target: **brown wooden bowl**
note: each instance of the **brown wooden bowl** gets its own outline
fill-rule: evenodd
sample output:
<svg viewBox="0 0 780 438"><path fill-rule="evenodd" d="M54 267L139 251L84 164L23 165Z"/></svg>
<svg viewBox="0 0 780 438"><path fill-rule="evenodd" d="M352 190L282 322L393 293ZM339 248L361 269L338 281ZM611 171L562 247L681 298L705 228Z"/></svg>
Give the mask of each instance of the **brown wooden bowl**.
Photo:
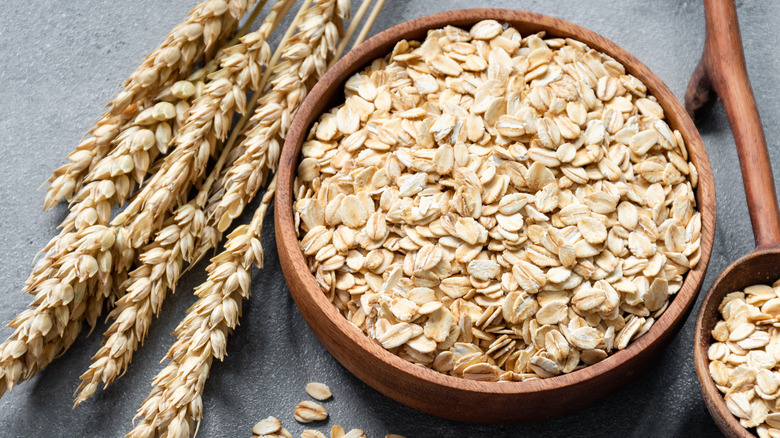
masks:
<svg viewBox="0 0 780 438"><path fill-rule="evenodd" d="M275 210L276 241L281 264L292 295L301 313L315 334L336 359L359 378L380 392L402 403L422 411L454 420L477 422L513 422L546 419L576 410L606 395L625 384L644 369L671 340L682 325L696 298L709 261L715 226L715 193L711 170L705 150L696 128L675 96L649 69L626 51L610 41L584 28L556 18L528 12L502 9L472 9L434 14L397 25L373 37L346 55L323 76L303 103L288 133L280 159ZM670 126L681 132L688 146L691 159L697 167L700 177L696 194L702 217L701 257L697 266L687 274L682 287L667 309L648 332L625 349L596 364L572 373L547 379L522 382L478 382L441 374L433 370L414 365L383 349L345 319L323 294L309 270L296 237L292 212L292 188L301 146L313 124L323 112L344 101L343 83L373 60L389 53L397 41L404 39L424 39L428 30L453 25L467 28L483 19L493 19L515 26L523 35L545 30L549 36L573 38L611 56L624 65L627 71L643 81L664 109Z"/></svg>
<svg viewBox="0 0 780 438"><path fill-rule="evenodd" d="M717 388L709 373L708 349L713 342L711 333L717 323L721 318L718 308L724 296L731 292L741 290L748 286L756 284L770 284L780 278L780 249L771 249L754 251L734 262L718 277L703 301L697 317L694 338L694 359L697 376L701 387L703 398L712 417L723 433L730 438L745 437L756 437L748 431L728 409L723 395Z"/></svg>

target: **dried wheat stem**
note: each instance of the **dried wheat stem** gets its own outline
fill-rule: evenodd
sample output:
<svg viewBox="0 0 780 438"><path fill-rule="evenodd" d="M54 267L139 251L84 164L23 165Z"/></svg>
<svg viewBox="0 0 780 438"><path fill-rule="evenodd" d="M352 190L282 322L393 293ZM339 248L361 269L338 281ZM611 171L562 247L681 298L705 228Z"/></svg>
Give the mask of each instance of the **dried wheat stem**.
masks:
<svg viewBox="0 0 780 438"><path fill-rule="evenodd" d="M76 406L93 394L100 383L109 384L125 371L131 360L134 352L145 337L153 316L158 314L168 289L173 289L181 274L184 262L192 264L201 259L208 250L216 246L221 236L213 227L206 225L205 217L210 211L204 208L208 199L221 195L223 190L221 181L216 184L214 193L209 193L222 168L230 157L230 148L226 146L196 198L178 208L172 217L168 218L153 242L145 247L143 253L139 256L140 266L131 273L128 282L121 287L126 292L110 315L115 321L105 333L103 345L94 357L90 369L81 376L82 382L75 402ZM292 0L278 0L259 30L243 38L241 43L228 50L243 57L224 64L242 65L249 70L259 56L252 54L261 49L260 40L265 41L276 24L292 4ZM230 80L235 80L238 75L232 75Z"/></svg>
<svg viewBox="0 0 780 438"><path fill-rule="evenodd" d="M368 17L365 23L353 44L353 49L361 43L365 39L373 25L381 10L386 0L378 0Z"/></svg>
<svg viewBox="0 0 780 438"><path fill-rule="evenodd" d="M246 105L246 91L257 90L263 67L271 54L266 39L277 19L265 21L258 31L247 35L241 39L242 43L223 50L218 60L220 69L211 75L201 97L194 101L185 124L172 142L175 148L164 160L160 169L129 205L111 222L120 233L115 250L115 271L119 273L126 272L132 263L136 249L148 242L153 232L159 229L168 211L175 206L186 202L186 195L193 184L202 178L208 160L216 153L227 135L234 112L244 113ZM278 9L270 13L275 19Z"/></svg>
<svg viewBox="0 0 780 438"><path fill-rule="evenodd" d="M235 327L241 312L241 301L249 297L252 264L262 265L263 258L260 237L263 221L275 189L275 178L249 225L240 226L229 236L223 252L212 260L207 281L195 290L200 299L190 308L187 316L174 332L177 337L167 356L171 361L156 377L153 390L141 407L137 416L143 418L127 436L131 437L147 437L156 436L183 437L191 434L202 413L202 391L214 358L223 359L225 354L226 338ZM271 80L272 88L270 94L281 93L282 79L294 79L289 83L296 84L302 77L309 78L316 71L321 74L327 62L327 55L335 48L337 33L334 22L336 17L336 0L319 0L301 16L298 35L283 43L287 48L284 52L284 60L274 72ZM297 92L289 96L297 109L297 97L302 93ZM285 77L279 77L277 72L285 72ZM290 92L301 89L299 84ZM308 70L302 69L303 65L309 65ZM260 102L266 102L267 93ZM318 54L310 59L309 54Z"/></svg>
<svg viewBox="0 0 780 438"><path fill-rule="evenodd" d="M50 184L44 199L44 209L52 208L62 198L69 199L80 189L84 178L91 168L110 151L112 143L127 120L134 117L143 103L166 86L186 77L203 54L214 47L218 41L222 41L234 31L239 19L255 0L206 0L195 6L186 19L171 31L162 44L149 54L138 68L123 84L123 89L108 106L108 110L88 133L87 136L68 157L69 163L55 170L52 176L47 180Z"/></svg>
<svg viewBox="0 0 780 438"><path fill-rule="evenodd" d="M225 47L229 47L239 42L241 38L249 32L255 21L262 11L266 4L268 0L260 0L253 9L246 21L235 33L232 37L225 45Z"/></svg>
<svg viewBox="0 0 780 438"><path fill-rule="evenodd" d="M178 208L172 217L167 220L153 242L146 246L138 258L141 265L130 273L127 281L122 287L125 293L109 316L114 321L104 334L103 344L93 358L89 369L82 375L75 406L89 398L101 383L110 384L126 370L135 351L145 338L153 316L158 315L168 289L174 290L182 271L184 262L194 263L205 255L208 249L217 245L220 235L214 228L206 226L205 214L201 203L205 196L199 196L194 200Z"/></svg>
<svg viewBox="0 0 780 438"><path fill-rule="evenodd" d="M363 1L351 21L329 64L328 67L330 67L338 61L350 40L355 30L359 24L372 1L373 0L363 0Z"/></svg>
<svg viewBox="0 0 780 438"><path fill-rule="evenodd" d="M244 113L247 89L257 89L263 67L271 53L262 31L257 31L242 38L242 43L225 49L220 60L220 69L212 74L202 96L194 101L184 126L173 142L175 149L167 156L160 169L139 194L111 224L129 229L130 248L137 248L147 241L152 233L160 224L165 212L188 191L194 181L202 175L208 160L216 151L218 141L224 140L227 135L234 112ZM272 22L263 24L269 33Z"/></svg>

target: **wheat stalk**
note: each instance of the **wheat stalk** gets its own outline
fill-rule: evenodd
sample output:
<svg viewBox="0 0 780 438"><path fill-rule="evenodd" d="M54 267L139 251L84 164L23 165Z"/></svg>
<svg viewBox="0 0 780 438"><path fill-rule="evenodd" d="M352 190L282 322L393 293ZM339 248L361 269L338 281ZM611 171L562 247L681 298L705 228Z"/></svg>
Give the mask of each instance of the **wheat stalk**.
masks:
<svg viewBox="0 0 780 438"><path fill-rule="evenodd" d="M70 162L55 170L48 180L50 184L44 199L44 209L50 209L63 198L69 199L81 188L85 175L110 151L112 143L127 120L134 117L147 100L166 86L186 77L203 54L212 49L234 31L240 18L256 0L206 0L195 6L186 19L172 30L161 45L151 52L123 84L123 89L108 105L108 109L68 158Z"/></svg>
<svg viewBox="0 0 780 438"><path fill-rule="evenodd" d="M50 241L44 249L48 253L35 266L23 290L36 296L29 309L21 313L10 325L17 330L0 347L0 386L3 391L32 376L73 343L84 320L94 327L103 307L103 302L115 291L114 282L120 283L122 278L110 275L113 255L103 247L97 247L94 242L107 242L108 223L112 206L123 201L132 188L132 177L138 184L149 169L149 163L157 153L164 151L170 141L171 133L176 131L188 109L190 96L199 94L205 77L214 71L215 64L211 62L188 78L187 82L179 81L161 90L155 100L158 104L137 112L136 116L126 124L114 140L117 144L111 154L100 161L85 177L87 183L72 201L69 214L61 225L61 233ZM38 330L35 324L46 329Z"/></svg>
<svg viewBox="0 0 780 438"><path fill-rule="evenodd" d="M226 138L234 112L244 113L247 89L256 89L260 79L261 66L267 62L270 52L266 41L254 33L245 38L242 44L225 49L219 63L220 69L213 73L200 98L196 99L190 109L187 121L181 131L173 140L174 149L165 159L160 169L130 204L113 221L111 225L128 228L130 240L126 244L135 249L145 243L164 217L164 213L177 201L181 200L196 179L203 174L207 161L216 151L218 142Z"/></svg>
<svg viewBox="0 0 780 438"><path fill-rule="evenodd" d="M235 328L240 312L242 299L249 297L252 264L262 265L263 253L259 238L265 214L273 197L275 183L274 179L249 225L238 227L228 238L225 251L213 259L208 269L209 276L206 282L197 288L196 293L200 298L190 309L187 316L175 332L177 339L166 356L172 360L154 381L154 389L139 410L138 416L143 418L127 436L134 437L161 435L172 436L190 436L195 422L200 420L202 411L201 395L213 358L223 359L228 332ZM336 48L338 30L334 21L341 18L335 11L349 11L342 1L337 9L335 0L320 0L308 9L309 0L302 7L293 23L299 22L299 33L282 43L284 60L274 71L270 82L271 90L260 99L262 110L268 102L279 103L278 96L284 90L283 97L288 97L291 105L296 109L300 102L295 96L302 94L299 89L305 85L299 79L322 73L328 57ZM253 150L250 146L242 143L243 154L236 163ZM284 83L296 85L297 95L294 87L280 88ZM281 74L294 80L284 82ZM277 129L274 135L284 132ZM300 68L309 65L306 71ZM276 95L273 101L267 98ZM219 225L226 225L221 219Z"/></svg>
<svg viewBox="0 0 780 438"><path fill-rule="evenodd" d="M377 0L376 4L367 18L365 24L356 38L354 43L352 47L353 49L359 45L366 38L376 19L381 11L382 7L384 6L385 0Z"/></svg>
<svg viewBox="0 0 780 438"><path fill-rule="evenodd" d="M159 228L174 201L182 203L192 184L199 180L209 158L217 152L219 140L225 138L233 112L243 112L245 87L255 87L254 79L260 74L240 74L243 69L238 61L239 53L231 47L223 50L216 60L220 67L203 88L202 95L194 101L181 131L173 140L175 148L165 159L147 186L139 192L129 206L109 226L95 225L61 234L47 248L48 254L37 263L24 291L35 295L31 308L19 315L11 324L16 330L0 347L0 375L9 389L33 375L73 341L63 338L67 329L77 332L85 318L93 327L102 310L105 299L111 295L114 284L122 281L134 259L135 250L147 242L151 234ZM264 64L270 51L264 41L249 38L243 43L257 59L247 59L248 65ZM78 292L67 300L56 299L61 290ZM112 248L94 244L110 240ZM35 327L42 320L44 331ZM247 3L243 1L239 4L245 9ZM43 355L53 349L54 355Z"/></svg>
<svg viewBox="0 0 780 438"><path fill-rule="evenodd" d="M82 375L75 404L77 406L93 394L101 381L108 385L124 372L132 359L133 353L145 337L153 315L158 314L168 289L173 290L181 274L184 262L193 264L200 260L209 250L217 245L221 235L217 230L207 224L205 219L222 196L224 180L215 181L223 166L231 157L231 151L227 147L196 197L188 203L178 208L139 257L140 266L130 273L130 279L122 287L126 292L110 315L115 321L105 333L103 345L94 357L89 370ZM293 0L278 0L259 29L243 38L241 43L231 49L233 59L229 64L243 66L241 74L257 74L255 61L264 47L257 41L266 41L270 33L293 4ZM262 81L257 88L262 88ZM210 207L206 207L208 199Z"/></svg>
<svg viewBox="0 0 780 438"><path fill-rule="evenodd" d="M209 274L207 281L195 290L200 299L189 309L188 315L175 331L177 339L166 356L172 360L155 378L153 391L143 403L137 415L143 417L127 437L150 437L154 436L183 437L192 435L195 422L200 420L202 413L202 391L214 357L224 359L227 335L236 327L241 311L242 300L249 298L252 264L262 265L262 247L260 241L263 218L271 201L262 203L250 224L237 227L229 236L224 252L215 257L207 270Z"/></svg>
<svg viewBox="0 0 780 438"><path fill-rule="evenodd" d="M203 81L208 74L214 71L216 64L211 62L193 74L185 81L179 81L161 91L155 99L156 104L141 111L132 121L127 123L115 140L116 146L86 177L86 184L73 199L69 206L69 215L62 221L60 234L52 239L42 251L47 252L46 257L37 263L25 289L29 293L36 293L35 281L42 278L51 278L52 272L47 268L65 254L59 247L62 239L67 243L73 232L96 225L108 225L112 207L123 202L135 184L140 183L150 170L150 164L158 154L165 151L171 138L171 133L176 131L186 116L191 100L203 87ZM88 303L88 314L93 325L102 308L104 299L119 289L101 284L102 292L96 302ZM121 283L121 277L111 277L114 285Z"/></svg>
<svg viewBox="0 0 780 438"><path fill-rule="evenodd" d="M209 248L213 248L219 241L220 233L205 224L207 211L202 208L210 187L204 187L195 199L177 209L157 234L154 241L147 245L137 259L142 265L130 272L128 281L120 287L125 291L108 317L115 320L104 333L103 345L93 357L89 368L82 376L74 407L93 395L101 381L108 386L127 369L134 352L145 338L153 316L158 315L168 289L174 290L185 262L193 264L203 257Z"/></svg>
<svg viewBox="0 0 780 438"><path fill-rule="evenodd" d="M247 90L256 90L259 84L263 65L267 63L271 51L262 34L256 32L242 38L242 44L224 49L217 61L220 68L209 77L209 81L203 89L203 95L194 101L184 126L172 141L175 148L163 161L160 169L130 203L110 224L120 231L115 248L116 257L114 269L120 276L129 269L134 259L135 250L148 242L152 234L159 229L168 212L173 206L185 204L187 194L193 184L202 178L207 162L219 149L229 130L233 114L245 112Z"/></svg>
<svg viewBox="0 0 780 438"><path fill-rule="evenodd" d="M203 88L206 77L216 69L216 63L210 62L203 68L192 74L187 80L179 81L162 90L149 106L138 113L136 117L126 124L114 141L116 145L111 152L97 163L84 179L84 185L73 198L69 206L69 214L60 225L61 235L74 230L97 224L108 225L112 207L123 204L136 185L140 185L147 176L157 156L166 152L172 137L186 119L191 102Z"/></svg>
<svg viewBox="0 0 780 438"><path fill-rule="evenodd" d="M200 299L189 309L187 316L174 333L178 337L166 357L172 361L155 377L152 391L140 408L137 417L143 417L142 421L129 433L129 437L161 436L189 436L193 428L193 423L201 418L203 388L215 357L220 360L224 359L227 336L235 327L241 312L242 299L249 299L252 263L262 267L263 253L260 237L264 218L275 192L276 180L275 175L249 225L238 227L228 238L225 251L211 261L208 280L195 290ZM323 36L329 32L324 30L311 35L322 35L325 50L313 49L310 53L326 53L324 60L312 61L312 65L327 65L327 54L334 51L336 41ZM333 5L333 1L325 0L309 9L310 14L302 20L300 37L313 29L306 18L324 14L317 9ZM273 87L271 92L262 97L260 109L255 114L263 114L267 117L258 116L255 130L270 115L262 112L269 102L278 102L269 98L274 92ZM253 152L252 145L242 141L241 148L244 152L232 169L246 165L242 159ZM272 168L261 165L270 161L266 158L260 161L261 172L255 174L259 185ZM307 39L295 37L287 42L286 55L300 53L291 49L298 43ZM286 72L290 75L300 73L291 64L274 72ZM300 101L290 98L290 112L294 114ZM287 83L280 80L270 82L281 91L280 84ZM350 10L342 2L336 10ZM323 47L308 39L309 47ZM370 27L374 21L369 19L364 26ZM286 130L278 130L277 134L285 135ZM299 88L298 95L306 93ZM351 32L344 37L350 39Z"/></svg>
<svg viewBox="0 0 780 438"><path fill-rule="evenodd" d="M129 433L128 437L157 436L189 436L193 429L193 423L200 420L202 409L202 392L214 358L223 359L225 355L226 338L236 325L241 312L242 300L249 298L251 278L251 265L263 266L263 253L260 238L264 217L274 195L277 180L274 176L249 225L238 227L228 238L225 251L213 259L208 269L209 275L207 281L195 290L200 299L190 308L187 316L177 328L175 332L177 339L168 353L169 363L155 378L152 391L140 408L137 416L142 418L141 422ZM333 1L321 1L309 11L333 5ZM243 157L251 150L251 146L242 143ZM305 18L300 27L303 33L309 23ZM267 168L258 179L262 180L271 168ZM370 27L374 21L369 18L365 27ZM333 52L334 43L329 43L328 51ZM288 44L292 48L296 41L292 40ZM260 102L266 102L267 93ZM336 9L348 10L348 6ZM281 71L296 71L279 69L274 72Z"/></svg>

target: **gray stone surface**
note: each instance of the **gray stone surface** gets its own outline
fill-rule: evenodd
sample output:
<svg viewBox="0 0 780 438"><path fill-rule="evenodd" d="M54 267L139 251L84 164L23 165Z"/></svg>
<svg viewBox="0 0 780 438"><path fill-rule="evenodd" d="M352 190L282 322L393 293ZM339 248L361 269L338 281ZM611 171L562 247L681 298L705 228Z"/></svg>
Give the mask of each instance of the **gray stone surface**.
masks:
<svg viewBox="0 0 780 438"><path fill-rule="evenodd" d="M693 317L658 361L627 387L588 408L562 418L522 425L475 425L447 421L416 412L385 397L360 382L334 360L311 333L290 298L275 253L271 220L262 239L267 251L267 269L254 272L253 297L246 305L241 325L229 341L226 361L215 365L204 395L205 412L198 436L248 436L253 423L271 414L279 417L297 437L303 429L292 420L292 407L305 396L302 386L311 379L329 383L336 397L325 404L332 414L327 423L315 427L322 431L334 424L364 428L372 438L392 432L414 437L536 436L707 437L720 435L704 406L695 377L692 360ZM94 0L66 2L39 0L4 0L0 15L0 198L0 322L7 323L28 304L29 296L19 292L37 251L44 246L67 211L63 204L48 214L40 211L44 192L37 189L77 143L119 85L142 59L187 12L195 0L117 2ZM130 429L133 415L149 390L152 377L163 367L159 362L173 339L171 332L194 300L191 289L204 279L203 262L181 282L177 293L165 303L161 318L153 324L149 338L122 379L74 411L71 396L99 343L104 324L91 337L80 337L73 347L35 378L0 399L0 435L8 437L49 436L76 437L120 437ZM518 8L552 15L583 25L618 43L643 61L682 99L688 78L701 54L704 32L703 8L699 0L620 1L535 0L515 1L433 1L389 0L373 32L427 13L478 6ZM718 105L699 127L708 151L714 173L719 208L716 241L704 290L727 264L752 249L753 242L733 140L722 106ZM780 114L778 35L774 27L780 16L780 1L740 1L738 5L750 74L775 164L775 180L780 176L780 150L777 146ZM10 328L0 328L1 338L11 334Z"/></svg>

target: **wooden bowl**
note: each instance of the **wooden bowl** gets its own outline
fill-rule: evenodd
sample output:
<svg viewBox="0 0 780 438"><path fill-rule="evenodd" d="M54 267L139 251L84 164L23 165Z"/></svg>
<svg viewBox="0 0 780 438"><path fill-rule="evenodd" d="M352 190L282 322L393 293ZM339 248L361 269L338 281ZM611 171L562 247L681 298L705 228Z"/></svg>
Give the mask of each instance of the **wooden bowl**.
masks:
<svg viewBox="0 0 780 438"><path fill-rule="evenodd" d="M501 9L472 9L434 14L397 25L373 37L346 55L323 76L303 103L288 133L279 164L275 212L276 241L281 264L292 295L301 313L317 337L338 361L359 378L380 392L402 403L422 411L450 419L475 422L510 422L540 420L574 411L612 392L640 373L674 337L689 313L701 285L710 256L715 226L715 191L710 166L702 142L694 125L675 96L649 69L622 48L589 30L559 19L529 12ZM428 30L453 25L467 28L483 19L493 19L514 26L524 35L546 30L548 36L573 38L611 56L624 65L627 71L643 81L664 109L670 126L681 132L688 146L690 158L697 167L700 177L696 194L702 217L701 257L697 266L687 274L683 286L664 313L647 333L625 349L596 364L572 373L547 379L522 382L478 382L450 376L412 364L387 351L346 320L323 294L307 267L295 233L292 211L292 188L301 146L313 124L323 112L344 101L343 85L350 76L361 70L373 60L388 54L397 41L404 39L424 39Z"/></svg>
<svg viewBox="0 0 780 438"><path fill-rule="evenodd" d="M780 278L780 249L757 250L741 258L728 267L716 280L702 303L697 316L694 338L694 359L697 376L700 383L702 394L710 414L723 433L729 438L746 437L756 437L749 432L727 408L723 394L719 391L709 373L708 349L713 342L711 333L716 324L721 318L718 308L724 296L731 292L741 290L748 286L756 284L770 284Z"/></svg>

